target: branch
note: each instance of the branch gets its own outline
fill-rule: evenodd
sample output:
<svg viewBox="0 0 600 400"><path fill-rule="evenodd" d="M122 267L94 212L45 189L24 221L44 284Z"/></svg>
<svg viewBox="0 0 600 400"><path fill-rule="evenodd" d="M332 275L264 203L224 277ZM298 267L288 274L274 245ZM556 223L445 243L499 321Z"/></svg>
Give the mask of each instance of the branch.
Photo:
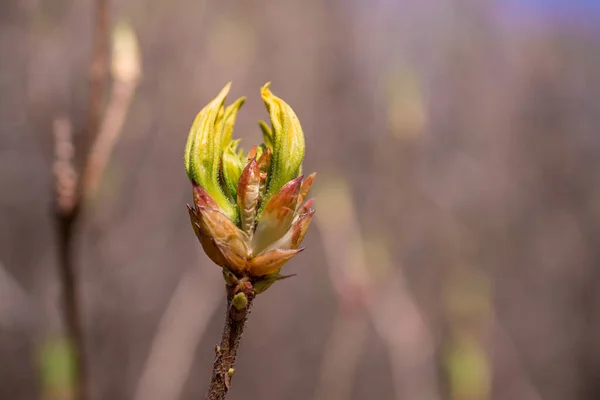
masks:
<svg viewBox="0 0 600 400"><path fill-rule="evenodd" d="M102 116L102 109L108 78L109 38L109 15L108 0L95 0L94 21L93 48L92 58L89 70L89 80L90 85L87 112L83 130L86 153L89 146L96 137Z"/></svg>
<svg viewBox="0 0 600 400"><path fill-rule="evenodd" d="M75 367L73 380L75 400L84 400L88 399L87 353L85 349L83 327L79 300L77 273L74 261L74 253L73 233L81 208L82 186L78 182L73 161L74 150L71 125L67 118L60 118L54 122L55 152L55 162L54 166L56 199L56 226L57 230L59 271L63 290L63 307L66 329L73 346ZM95 7L95 27L93 52L90 70L90 94L84 136L88 142L95 135L102 111L105 84L108 72L106 65L108 57L108 0L97 0Z"/></svg>
<svg viewBox="0 0 600 400"><path fill-rule="evenodd" d="M103 119L103 104L108 74L109 41L108 0L96 0L93 53L89 71L90 83L89 100L85 124L83 128L84 146L84 170L83 179L79 179L74 166L74 149L71 124L68 118L63 117L54 121L53 131L55 140L55 159L53 167L55 178L57 243L59 250L58 259L60 278L63 290L63 306L66 329L74 350L74 375L73 380L75 400L86 400L88 395L87 356L85 345L78 284L77 270L74 260L74 232L83 204L83 200L95 191L100 177L105 168L112 149L120 133L139 78L139 59L136 48L125 48L125 58L116 53L113 59L113 74L115 78L110 101ZM135 44L135 38L131 32L129 42ZM118 48L120 42L116 41L114 47ZM129 62L124 64L123 59Z"/></svg>
<svg viewBox="0 0 600 400"><path fill-rule="evenodd" d="M112 75L114 79L109 100L96 137L91 147L86 161L82 185L82 190L84 197L92 197L96 192L102 175L105 169L115 144L122 131L123 126L141 76L140 59L138 45L133 31L128 26L121 24L114 30L113 40Z"/></svg>
<svg viewBox="0 0 600 400"><path fill-rule="evenodd" d="M396 398L414 398L432 400L439 400L437 374L433 357L434 351L433 340L419 309L404 282L402 270L394 266L386 253L386 249L381 246L374 252L367 253L356 209L349 191L342 181L333 181L323 185L327 190L317 194L320 201L320 212L316 219L325 251L326 263L339 305L354 306L357 312L369 316L377 332L387 347L394 380L394 387ZM343 369L349 373L357 368L355 364L352 369L344 363ZM322 360L331 369L335 365L333 360ZM359 360L356 356L351 361L358 365ZM339 394L348 388L337 388ZM343 361L337 359L338 369ZM341 383L351 384L345 378ZM324 368L324 373L332 374Z"/></svg>
<svg viewBox="0 0 600 400"><path fill-rule="evenodd" d="M86 400L87 377L86 368L86 354L84 348L82 321L78 299L76 273L73 258L73 231L79 210L79 204L77 194L77 175L73 166L74 147L72 140L72 131L70 122L65 116L54 120L53 130L55 142L55 160L53 168L55 179L56 205L56 220L59 272L63 290L62 305L66 330L73 348L74 364L75 364L73 380L75 399Z"/></svg>
<svg viewBox="0 0 600 400"><path fill-rule="evenodd" d="M251 285L241 284L233 287L227 286L227 305L226 318L220 346L216 346L212 377L210 383L208 392L205 398L207 400L224 400L227 393L230 387L231 379L235 371L234 366L237 352L244 328L255 294ZM234 295L239 295L242 292L245 296L247 301L242 307L234 302Z"/></svg>
<svg viewBox="0 0 600 400"><path fill-rule="evenodd" d="M324 350L319 383L315 392L315 400L343 400L352 398L352 390L354 386L354 380L360 360L361 355L365 349L368 337L369 320L365 318L364 312L354 309L343 309L338 311L333 323L333 328ZM338 305L343 307L343 303Z"/></svg>

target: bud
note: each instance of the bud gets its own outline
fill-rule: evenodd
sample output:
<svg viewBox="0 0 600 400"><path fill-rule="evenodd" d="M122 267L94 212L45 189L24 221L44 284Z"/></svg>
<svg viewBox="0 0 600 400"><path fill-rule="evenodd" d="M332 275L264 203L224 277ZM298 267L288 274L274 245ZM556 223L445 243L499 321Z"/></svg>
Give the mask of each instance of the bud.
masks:
<svg viewBox="0 0 600 400"><path fill-rule="evenodd" d="M240 140L232 140L232 133L238 111L244 101L242 97L228 107L224 107L225 98L229 90L229 83L215 99L198 114L189 135L184 158L187 174L192 182L194 203L193 207L188 206L192 227L204 250L212 261L223 268L225 281L231 286L243 279L255 288L256 293L261 293L282 277L279 273L282 266L290 259L303 250L300 246L314 214L312 199L304 203L314 179L314 173L305 179L300 174L304 151L304 138L299 122L291 107L270 92L267 84L260 91L271 117L272 130L265 122L259 122L265 143L253 147L245 157L243 150L238 149ZM233 299L243 308L243 298Z"/></svg>
<svg viewBox="0 0 600 400"><path fill-rule="evenodd" d="M241 292L240 292L233 296L231 303L238 311L240 311L244 309L248 306L248 298L245 293Z"/></svg>

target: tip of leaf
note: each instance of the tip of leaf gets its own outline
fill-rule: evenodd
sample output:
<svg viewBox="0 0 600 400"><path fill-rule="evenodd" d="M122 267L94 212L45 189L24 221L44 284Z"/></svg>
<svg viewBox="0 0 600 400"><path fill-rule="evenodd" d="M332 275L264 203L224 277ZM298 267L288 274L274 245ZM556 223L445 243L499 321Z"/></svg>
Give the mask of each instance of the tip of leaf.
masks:
<svg viewBox="0 0 600 400"><path fill-rule="evenodd" d="M261 96L263 97L270 96L271 94L270 88L271 82L266 82L261 89Z"/></svg>
<svg viewBox="0 0 600 400"><path fill-rule="evenodd" d="M233 104L239 109L245 102L247 97L243 96L235 100Z"/></svg>
<svg viewBox="0 0 600 400"><path fill-rule="evenodd" d="M217 97L217 98L226 97L228 94L232 85L232 82L227 82L229 83L226 83L222 90L219 93Z"/></svg>
<svg viewBox="0 0 600 400"><path fill-rule="evenodd" d="M278 275L276 279L277 281L286 279L291 278L297 276L297 275L295 272L294 274L282 275Z"/></svg>

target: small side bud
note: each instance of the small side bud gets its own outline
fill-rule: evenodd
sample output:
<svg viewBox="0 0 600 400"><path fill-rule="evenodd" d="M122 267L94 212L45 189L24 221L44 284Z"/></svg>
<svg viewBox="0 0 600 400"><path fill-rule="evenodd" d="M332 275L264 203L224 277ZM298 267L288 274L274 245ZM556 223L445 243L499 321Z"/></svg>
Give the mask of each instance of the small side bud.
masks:
<svg viewBox="0 0 600 400"><path fill-rule="evenodd" d="M238 293L233 297L232 302L233 308L234 306L236 310L240 311L244 309L248 306L248 299L245 293L241 292L239 293Z"/></svg>
<svg viewBox="0 0 600 400"><path fill-rule="evenodd" d="M231 380L235 370L234 368L229 368L228 372L227 370L227 374L225 377L225 385L227 389L229 389L231 384Z"/></svg>

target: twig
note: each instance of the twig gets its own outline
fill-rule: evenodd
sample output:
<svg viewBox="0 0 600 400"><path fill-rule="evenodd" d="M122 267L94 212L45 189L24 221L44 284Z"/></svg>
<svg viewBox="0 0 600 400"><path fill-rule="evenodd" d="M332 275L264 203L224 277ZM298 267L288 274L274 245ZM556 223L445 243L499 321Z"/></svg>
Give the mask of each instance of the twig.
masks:
<svg viewBox="0 0 600 400"><path fill-rule="evenodd" d="M133 31L122 24L116 28L113 39L112 75L114 79L109 100L95 140L92 145L85 166L82 185L82 191L86 197L93 196L97 190L101 176L107 164L115 144L121 132L141 74L138 47Z"/></svg>
<svg viewBox="0 0 600 400"><path fill-rule="evenodd" d="M332 282L340 304L350 303L359 306L357 312L363 312L370 317L377 332L387 346L393 373L396 399L413 398L431 400L439 399L437 375L433 360L434 349L431 336L416 304L405 285L401 270L395 267L385 255L384 249L379 249L376 259L368 260L356 210L349 192L344 183L340 181L333 181L323 185L327 190L317 194L321 210L316 219L324 246L327 264ZM347 378L335 384L349 384ZM324 360L323 362L333 366L333 360ZM338 393L349 390L346 388L338 389ZM379 276L375 273L370 265L374 265ZM355 358L353 362L358 363L359 359Z"/></svg>
<svg viewBox="0 0 600 400"><path fill-rule="evenodd" d="M319 385L317 387L315 399L320 400L344 400L352 398L352 390L358 365L368 337L369 322L361 310L338 310L333 324L333 328L325 347Z"/></svg>
<svg viewBox="0 0 600 400"><path fill-rule="evenodd" d="M72 139L71 125L68 119L62 117L54 121L55 153L55 161L54 165L56 200L56 221L59 269L60 279L63 287L62 306L64 314L66 330L73 346L75 368L73 380L76 400L85 400L87 386L86 355L84 348L81 314L78 299L76 276L73 260L73 229L80 209L77 194L77 175L73 166L74 149Z"/></svg>
<svg viewBox="0 0 600 400"><path fill-rule="evenodd" d="M73 145L72 128L71 122L65 115L54 120L53 124L54 146L54 160L53 171L55 179L55 191L57 211L64 216L72 214L77 202L77 183L78 177L74 167L73 159L75 150Z"/></svg>
<svg viewBox="0 0 600 400"><path fill-rule="evenodd" d="M85 124L83 128L84 147L83 168L84 172L83 179L79 179L74 166L74 148L70 121L65 117L57 119L54 124L55 150L55 160L54 165L56 200L56 225L57 231L59 271L63 290L63 306L66 329L73 346L74 356L74 394L76 400L87 400L89 396L87 362L79 293L77 270L74 260L74 233L85 198L89 197L95 190L106 165L112 149L119 135L138 81L139 73L139 60L137 53L128 59L129 64L123 66L118 54L114 57L115 64L113 69L114 81L111 97L103 120L103 104L108 74L109 41L108 0L96 0L93 54L90 69L90 85L89 100ZM135 45L135 37L131 39Z"/></svg>
<svg viewBox="0 0 600 400"><path fill-rule="evenodd" d="M398 399L411 398L417 398L425 400L439 400L440 396L437 387L437 374L433 339L414 300L409 295L402 274L396 273L387 278L387 283L379 286L379 290L371 295L367 303L367 309L376 330L388 348L396 395Z"/></svg>
<svg viewBox="0 0 600 400"><path fill-rule="evenodd" d="M65 119L60 119L55 122L54 131L56 142L56 161L55 166L57 205L56 220L58 247L59 272L63 290L63 307L66 329L73 345L75 366L74 370L75 400L87 400L88 394L87 355L84 342L83 326L79 301L77 272L73 258L73 234L81 207L82 185L78 185L73 160L73 146L70 123ZM89 142L95 136L101 115L105 86L108 72L106 64L108 57L108 0L97 0L95 7L95 27L93 53L90 70L90 90L88 110L84 132L84 139ZM64 150L70 147L71 151Z"/></svg>
<svg viewBox="0 0 600 400"><path fill-rule="evenodd" d="M235 371L234 366L237 352L245 325L255 294L251 285L247 286L242 284L234 287L227 286L227 308L224 328L223 330L221 344L215 348L215 360L213 366L212 376L207 394L205 400L224 400L230 387L231 379ZM234 288L238 288L246 295L247 301L246 306L239 309L235 307L232 303L233 298L236 293Z"/></svg>
<svg viewBox="0 0 600 400"><path fill-rule="evenodd" d="M108 78L109 38L109 15L108 0L95 0L94 21L93 50L89 73L90 86L89 93L87 113L83 131L85 144L84 144L85 154L95 139L102 116L103 104ZM80 195L84 189L80 188Z"/></svg>

